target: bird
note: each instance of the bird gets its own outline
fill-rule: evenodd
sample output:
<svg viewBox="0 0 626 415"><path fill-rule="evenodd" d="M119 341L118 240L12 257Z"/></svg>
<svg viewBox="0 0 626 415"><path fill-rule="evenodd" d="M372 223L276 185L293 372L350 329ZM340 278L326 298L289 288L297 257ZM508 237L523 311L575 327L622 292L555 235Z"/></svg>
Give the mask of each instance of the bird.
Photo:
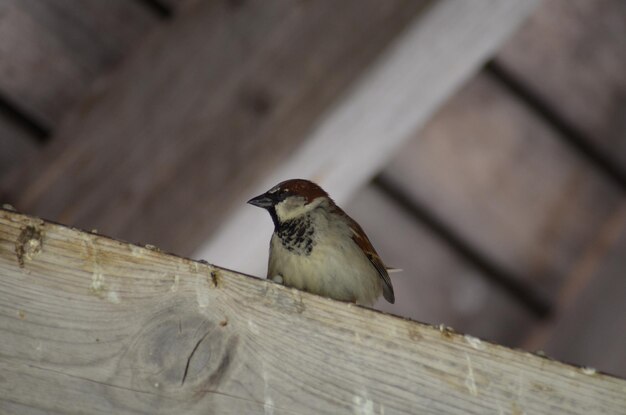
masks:
<svg viewBox="0 0 626 415"><path fill-rule="evenodd" d="M249 200L247 203L268 211L274 224L274 230L271 236L267 278L282 284L322 296L366 306L371 306L382 294L389 303L395 303L395 298L392 284L387 268L374 248L360 225L343 211L319 185L304 179L291 179L279 183L266 192Z"/></svg>

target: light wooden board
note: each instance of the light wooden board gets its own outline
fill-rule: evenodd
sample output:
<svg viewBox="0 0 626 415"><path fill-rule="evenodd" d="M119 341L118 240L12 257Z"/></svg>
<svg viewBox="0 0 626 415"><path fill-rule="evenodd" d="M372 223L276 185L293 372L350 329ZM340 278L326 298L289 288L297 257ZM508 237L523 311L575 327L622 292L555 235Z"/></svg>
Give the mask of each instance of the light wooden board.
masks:
<svg viewBox="0 0 626 415"><path fill-rule="evenodd" d="M138 2L125 0L44 0L3 0L0 4L0 91L20 109L46 127L52 129L57 126L66 111L81 98L96 78L114 65L137 40L158 23L157 18Z"/></svg>
<svg viewBox="0 0 626 415"><path fill-rule="evenodd" d="M245 187L288 158L296 145L304 140L322 112L335 101L407 24L429 4L425 1L395 0L382 3L377 0L352 0L339 2L248 1L235 8L228 2L197 2L147 39L111 79L107 87L89 95L55 136L52 144L41 157L25 165L4 183L20 209L69 224L98 229L132 241L149 242L180 253L192 253L216 227L235 199L239 202Z"/></svg>
<svg viewBox="0 0 626 415"><path fill-rule="evenodd" d="M537 322L526 309L504 292L494 285L481 273L422 224L374 187L370 185L358 192L344 208L363 228L386 264L401 268L401 272L391 274L397 302L392 305L382 299L375 305L377 309L436 325L443 324L465 333L501 344L516 346L522 343Z"/></svg>
<svg viewBox="0 0 626 415"><path fill-rule="evenodd" d="M555 299L560 285L580 266L580 259L590 251L597 257L594 264L599 265L608 248L600 244L604 226L622 202L621 192L573 151L551 130L498 84L486 75L480 75L449 102L390 164L385 175L406 189L413 197L478 250L516 278L520 278L550 299Z"/></svg>
<svg viewBox="0 0 626 415"><path fill-rule="evenodd" d="M581 132L607 157L613 160L626 175L626 92L626 3L622 0L545 0L520 31L503 47L496 60L535 94L548 104L552 110Z"/></svg>
<svg viewBox="0 0 626 415"><path fill-rule="evenodd" d="M266 271L268 239L273 227L265 212L245 205L248 198L268 189L279 181L295 177L309 178L323 186L336 201L343 202L382 169L392 156L454 91L487 59L530 12L536 3L532 1L511 1L461 2L444 0L439 1L411 25L342 98L337 104L327 110L307 138L284 162L275 165L263 174L258 174L247 192L238 199L238 205L219 229L194 255L201 258L220 258L223 264L257 275L263 275ZM238 251L232 251L231 246L238 246Z"/></svg>
<svg viewBox="0 0 626 415"><path fill-rule="evenodd" d="M178 413L353 414L447 413L620 414L626 407L625 381L359 307L329 300L193 261L71 229L7 211L0 211L0 368L0 410L4 413Z"/></svg>

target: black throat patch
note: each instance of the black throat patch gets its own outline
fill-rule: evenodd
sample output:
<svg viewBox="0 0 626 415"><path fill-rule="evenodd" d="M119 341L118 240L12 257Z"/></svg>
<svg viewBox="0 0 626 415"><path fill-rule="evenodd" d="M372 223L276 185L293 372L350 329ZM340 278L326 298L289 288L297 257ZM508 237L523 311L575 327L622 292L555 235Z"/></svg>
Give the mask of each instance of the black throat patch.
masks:
<svg viewBox="0 0 626 415"><path fill-rule="evenodd" d="M288 250L297 254L304 255L310 255L315 243L313 239L314 232L314 228L312 225L310 215L303 215L303 217L292 219L279 224L275 231L283 246Z"/></svg>

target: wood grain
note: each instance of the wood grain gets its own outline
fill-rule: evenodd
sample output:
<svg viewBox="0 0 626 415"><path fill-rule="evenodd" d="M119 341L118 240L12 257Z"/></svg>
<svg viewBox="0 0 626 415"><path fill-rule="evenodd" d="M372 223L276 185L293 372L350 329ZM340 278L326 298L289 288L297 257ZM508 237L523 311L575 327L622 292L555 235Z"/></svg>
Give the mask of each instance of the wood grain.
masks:
<svg viewBox="0 0 626 415"><path fill-rule="evenodd" d="M626 175L626 121L626 61L626 2L619 0L549 0L542 4L519 32L503 48L495 59L568 123L579 131L608 158L613 160Z"/></svg>
<svg viewBox="0 0 626 415"><path fill-rule="evenodd" d="M412 194L413 198L456 231L463 239L514 277L522 279L549 298L555 299L560 286L573 270L577 262L587 251L596 250L601 230L622 201L622 193L568 147L554 132L511 96L497 83L486 75L480 75L444 107L390 165L385 174ZM606 255L606 247L596 255Z"/></svg>
<svg viewBox="0 0 626 415"><path fill-rule="evenodd" d="M103 2L99 0L89 0L77 2L73 0L3 0L0 4L0 91L20 109L49 129L56 127L67 110L81 98L96 78L117 63L126 52L157 23L157 18L135 1L117 0Z"/></svg>
<svg viewBox="0 0 626 415"><path fill-rule="evenodd" d="M148 39L111 80L108 89L90 94L54 138L54 143L41 156L17 171L3 184L20 209L77 226L96 228L129 240L150 242L181 253L191 253L218 224L220 215L228 211L245 186L257 179L261 173L284 161L324 111L429 2L398 0L385 2L352 0L338 3L330 1L317 2L249 1L236 8L228 2L198 2Z"/></svg>
<svg viewBox="0 0 626 415"><path fill-rule="evenodd" d="M1 412L44 413L114 412L119 413L221 413L326 414L351 413L381 414L418 413L482 414L487 413L620 414L626 406L625 381L348 304L333 301L207 265L57 225L12 212L0 211L0 359L0 408ZM22 251L22 267L16 253Z"/></svg>

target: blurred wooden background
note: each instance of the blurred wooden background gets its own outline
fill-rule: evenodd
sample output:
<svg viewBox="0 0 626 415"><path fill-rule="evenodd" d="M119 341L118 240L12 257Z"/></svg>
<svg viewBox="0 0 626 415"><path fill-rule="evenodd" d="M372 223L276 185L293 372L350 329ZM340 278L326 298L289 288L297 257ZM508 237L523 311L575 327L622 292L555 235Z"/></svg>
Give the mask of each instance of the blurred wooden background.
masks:
<svg viewBox="0 0 626 415"><path fill-rule="evenodd" d="M288 3L283 2L164 0L81 0L79 8L73 0L0 0L0 199L25 212L135 242L150 243L183 255L192 255L210 238L232 207L245 202L257 174L290 157L302 137L352 86L352 81L384 54L412 20L437 1L390 1L382 8L376 1ZM451 97L423 127L417 130L380 173L344 206L362 225L387 263L405 270L393 276L397 294L397 305L378 304L381 309L516 347L543 351L553 357L626 377L626 3L620 0L552 0L543 2L479 72ZM205 258L221 266L219 258Z"/></svg>

